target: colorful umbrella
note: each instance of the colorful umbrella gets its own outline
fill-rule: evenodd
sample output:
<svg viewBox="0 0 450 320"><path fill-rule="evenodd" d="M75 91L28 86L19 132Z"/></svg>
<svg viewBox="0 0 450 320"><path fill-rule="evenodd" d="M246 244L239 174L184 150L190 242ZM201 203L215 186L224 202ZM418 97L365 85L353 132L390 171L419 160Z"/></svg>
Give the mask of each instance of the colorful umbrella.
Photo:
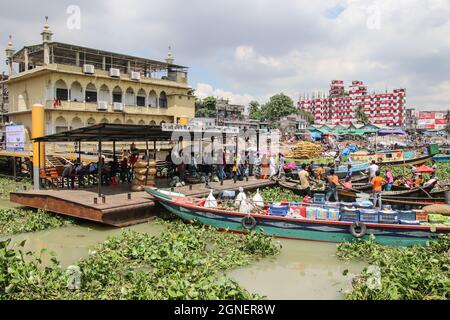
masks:
<svg viewBox="0 0 450 320"><path fill-rule="evenodd" d="M423 166L418 167L415 171L415 173L434 173L434 170L431 168L427 166L421 165Z"/></svg>

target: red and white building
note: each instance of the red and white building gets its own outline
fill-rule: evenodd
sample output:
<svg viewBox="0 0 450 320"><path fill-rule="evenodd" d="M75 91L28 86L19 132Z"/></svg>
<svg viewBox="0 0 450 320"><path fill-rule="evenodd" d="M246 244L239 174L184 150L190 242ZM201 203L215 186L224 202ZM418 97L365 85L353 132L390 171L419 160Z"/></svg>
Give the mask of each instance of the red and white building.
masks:
<svg viewBox="0 0 450 320"><path fill-rule="evenodd" d="M359 106L363 107L365 113L372 124L396 127L400 126L404 126L406 118L405 110L406 100L406 93L405 89L396 89L391 92L381 93L368 93L367 88L362 81L353 81L347 91L342 80L333 80L328 94L319 94L308 97L301 97L297 107L302 110L308 111L315 114L315 124L342 125L349 125L357 122L356 115L356 111Z"/></svg>
<svg viewBox="0 0 450 320"><path fill-rule="evenodd" d="M446 112L440 111L416 111L415 109L414 114L416 126L416 129L429 130L435 130L437 131L444 130L449 121L446 118Z"/></svg>

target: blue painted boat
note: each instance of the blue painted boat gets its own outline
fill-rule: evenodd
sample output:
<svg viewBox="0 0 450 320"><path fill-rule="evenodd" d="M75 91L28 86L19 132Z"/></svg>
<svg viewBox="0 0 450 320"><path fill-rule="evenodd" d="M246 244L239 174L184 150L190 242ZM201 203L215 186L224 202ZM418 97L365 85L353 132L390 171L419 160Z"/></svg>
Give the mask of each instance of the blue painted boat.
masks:
<svg viewBox="0 0 450 320"><path fill-rule="evenodd" d="M153 200L159 203L172 213L186 221L199 223L221 229L235 232L244 233L250 230L259 231L266 235L284 238L332 242L338 243L350 241L356 238L368 239L373 234L377 242L381 244L401 246L420 245L426 244L429 240L435 238L440 234L450 234L450 227L442 226L408 225L394 224L368 223L345 221L316 220L303 218L285 217L259 213L245 214L218 208L214 209L204 207L201 199L193 199L185 196L154 188L144 189L152 196ZM355 235L355 230L361 230L359 234Z"/></svg>
<svg viewBox="0 0 450 320"><path fill-rule="evenodd" d="M437 162L441 162L446 163L450 162L450 154L439 154L434 156L433 155L432 160L433 160Z"/></svg>

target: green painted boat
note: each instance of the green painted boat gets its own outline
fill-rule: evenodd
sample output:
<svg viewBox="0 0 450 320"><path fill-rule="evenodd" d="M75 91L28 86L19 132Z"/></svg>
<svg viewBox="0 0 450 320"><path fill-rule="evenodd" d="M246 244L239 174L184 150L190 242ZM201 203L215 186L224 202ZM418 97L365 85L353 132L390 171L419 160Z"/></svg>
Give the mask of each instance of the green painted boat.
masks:
<svg viewBox="0 0 450 320"><path fill-rule="evenodd" d="M268 236L293 239L333 242L337 243L350 241L356 238L367 239L372 235L379 244L400 246L423 245L440 234L450 234L450 227L440 226L434 226L370 223L321 220L313 220L304 218L284 217L256 213L248 214L222 209L205 208L203 205L205 200L189 198L181 194L177 194L164 190L153 188L145 188L146 192L150 194L153 200L159 203L169 211L187 222L196 222L224 230L241 233L252 231L259 231Z"/></svg>

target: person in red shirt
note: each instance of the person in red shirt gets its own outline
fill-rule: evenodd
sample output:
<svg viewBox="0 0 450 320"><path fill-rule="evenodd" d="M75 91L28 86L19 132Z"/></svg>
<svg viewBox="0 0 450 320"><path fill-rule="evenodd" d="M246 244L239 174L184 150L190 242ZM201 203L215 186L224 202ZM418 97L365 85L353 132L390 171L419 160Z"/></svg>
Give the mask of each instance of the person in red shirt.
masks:
<svg viewBox="0 0 450 320"><path fill-rule="evenodd" d="M375 176L372 180L373 201L374 208L376 208L378 203L378 206L381 210L382 203L381 194L383 187L383 185L387 183L385 179L380 176L380 171L377 171Z"/></svg>

